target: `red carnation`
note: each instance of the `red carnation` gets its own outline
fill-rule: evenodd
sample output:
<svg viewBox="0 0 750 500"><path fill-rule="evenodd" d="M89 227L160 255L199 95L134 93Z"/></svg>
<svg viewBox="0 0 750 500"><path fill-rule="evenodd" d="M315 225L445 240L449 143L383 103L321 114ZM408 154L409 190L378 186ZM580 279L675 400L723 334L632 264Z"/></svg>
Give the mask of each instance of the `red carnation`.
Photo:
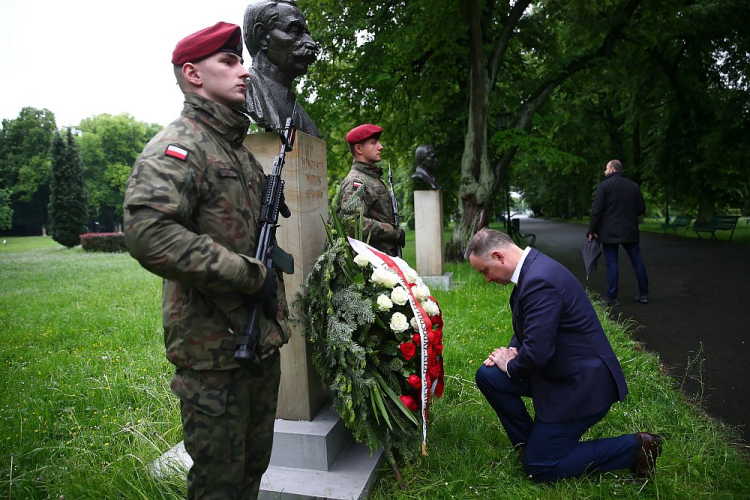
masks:
<svg viewBox="0 0 750 500"><path fill-rule="evenodd" d="M410 343L403 343L400 345L400 349L406 361L409 361L413 357L416 352L416 347L413 343L409 342Z"/></svg>
<svg viewBox="0 0 750 500"><path fill-rule="evenodd" d="M410 410L415 412L418 408L418 404L417 403L412 396L404 395L399 398L404 405Z"/></svg>
<svg viewBox="0 0 750 500"><path fill-rule="evenodd" d="M409 385L415 389L419 390L421 386L421 378L415 374L413 374L408 377L407 382Z"/></svg>
<svg viewBox="0 0 750 500"><path fill-rule="evenodd" d="M433 331L433 342L436 344L442 344L443 337L441 329L436 331Z"/></svg>

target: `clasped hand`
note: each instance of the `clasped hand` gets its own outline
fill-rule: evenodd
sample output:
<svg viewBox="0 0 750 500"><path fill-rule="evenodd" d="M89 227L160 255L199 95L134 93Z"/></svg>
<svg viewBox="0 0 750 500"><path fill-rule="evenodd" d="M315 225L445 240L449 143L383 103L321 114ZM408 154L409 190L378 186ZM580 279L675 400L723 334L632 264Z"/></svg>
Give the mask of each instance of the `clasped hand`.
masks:
<svg viewBox="0 0 750 500"><path fill-rule="evenodd" d="M501 347L502 348L495 349L483 363L487 367L496 366L502 371L507 373L507 363L518 355L518 350L514 347L507 348Z"/></svg>

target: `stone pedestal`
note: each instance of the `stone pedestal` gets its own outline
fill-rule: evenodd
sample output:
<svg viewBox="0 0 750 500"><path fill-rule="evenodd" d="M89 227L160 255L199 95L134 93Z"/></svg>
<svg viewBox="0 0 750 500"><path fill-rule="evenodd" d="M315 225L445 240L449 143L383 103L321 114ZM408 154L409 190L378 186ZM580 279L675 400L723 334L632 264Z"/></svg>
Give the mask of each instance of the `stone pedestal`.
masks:
<svg viewBox="0 0 750 500"><path fill-rule="evenodd" d="M446 289L450 289L452 273L444 273L444 242L443 203L441 190L419 190L414 192L416 263L416 270L428 286Z"/></svg>
<svg viewBox="0 0 750 500"><path fill-rule="evenodd" d="M284 192L286 202L293 215L288 219L280 218L276 235L279 245L294 256L295 264L294 274L284 276L287 302L291 305L318 256L322 253L326 239L322 221L328 218L327 195L327 170L325 142L298 131L293 150L287 154L282 176L285 183ZM277 418L289 420L312 420L327 399L328 395L312 365L310 352L307 343L295 326L291 324L293 332L290 342L281 349L281 382L277 412ZM245 140L244 144L262 165L266 174L271 172L274 159L280 152L281 143L277 133L250 134Z"/></svg>
<svg viewBox="0 0 750 500"><path fill-rule="evenodd" d="M321 409L328 400L328 393L312 365L310 348L299 330L292 325L293 335L289 343L281 349L281 380L271 464L263 478L259 498L278 499L364 499L377 475L377 469L382 457L380 452L371 456L366 446L356 444L340 417L330 407ZM322 140L298 132L293 151L287 154L282 178L285 182L285 200L292 213L291 219L281 219L277 234L278 244L295 257L295 271L293 275L285 275L287 301L291 305L313 265L324 249L326 238L323 222L328 216L326 147ZM249 135L244 143L262 165L266 174L271 172L274 159L280 152L281 143L277 133Z"/></svg>

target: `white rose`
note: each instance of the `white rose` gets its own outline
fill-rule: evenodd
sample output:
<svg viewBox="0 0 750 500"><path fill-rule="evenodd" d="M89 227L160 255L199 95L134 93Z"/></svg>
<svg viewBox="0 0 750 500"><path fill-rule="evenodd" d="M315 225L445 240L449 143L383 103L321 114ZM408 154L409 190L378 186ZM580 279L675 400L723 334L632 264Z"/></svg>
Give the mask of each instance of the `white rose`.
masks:
<svg viewBox="0 0 750 500"><path fill-rule="evenodd" d="M430 316L436 316L440 314L440 309L434 301L430 300L426 300L422 305L422 307L426 313Z"/></svg>
<svg viewBox="0 0 750 500"><path fill-rule="evenodd" d="M394 332L399 333L406 331L409 327L409 323L405 315L401 313L397 312L392 315L390 323L390 327Z"/></svg>
<svg viewBox="0 0 750 500"><path fill-rule="evenodd" d="M398 305L403 305L407 303L409 296L409 294L403 287L399 286L393 289L390 295L390 298L392 302Z"/></svg>
<svg viewBox="0 0 750 500"><path fill-rule="evenodd" d="M354 257L354 262L361 268L362 268L366 267L369 263L369 261L367 257L362 254L358 254L358 255Z"/></svg>
<svg viewBox="0 0 750 500"><path fill-rule="evenodd" d="M416 317L412 317L410 320L410 325L414 331L417 331L419 329L419 325L416 319Z"/></svg>
<svg viewBox="0 0 750 500"><path fill-rule="evenodd" d="M413 269L409 267L408 267L404 273L405 279L406 277L407 282L413 284L417 282L418 276L417 272Z"/></svg>
<svg viewBox="0 0 750 500"><path fill-rule="evenodd" d="M378 296L377 301L378 309L381 311L386 311L390 310L393 306L392 300L388 298L388 296L382 294Z"/></svg>
<svg viewBox="0 0 750 500"><path fill-rule="evenodd" d="M380 267L376 268L373 272L371 279L373 283L379 284L387 288L393 288L398 282L398 276L393 272L384 267Z"/></svg>
<svg viewBox="0 0 750 500"><path fill-rule="evenodd" d="M426 285L420 285L422 286L418 286L414 287L414 292L417 298L420 302L425 300L429 298L431 295L431 293L429 289Z"/></svg>

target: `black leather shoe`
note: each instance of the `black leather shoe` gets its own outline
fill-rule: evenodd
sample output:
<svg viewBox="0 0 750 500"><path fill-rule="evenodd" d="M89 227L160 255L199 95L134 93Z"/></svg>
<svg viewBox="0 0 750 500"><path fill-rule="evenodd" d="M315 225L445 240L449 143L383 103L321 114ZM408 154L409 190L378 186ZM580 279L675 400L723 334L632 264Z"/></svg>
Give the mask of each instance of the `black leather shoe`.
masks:
<svg viewBox="0 0 750 500"><path fill-rule="evenodd" d="M618 299L607 296L603 296L598 302L602 305L610 307L615 307L620 305L620 301Z"/></svg>
<svg viewBox="0 0 750 500"><path fill-rule="evenodd" d="M633 299L636 301L643 304L648 304L648 296L646 295L638 295Z"/></svg>
<svg viewBox="0 0 750 500"><path fill-rule="evenodd" d="M663 440L661 436L657 434L653 434L645 432L641 432L633 434L637 441L638 448L635 461L630 470L635 474L635 477L640 479L650 477L656 473L656 461L662 452L663 446Z"/></svg>

